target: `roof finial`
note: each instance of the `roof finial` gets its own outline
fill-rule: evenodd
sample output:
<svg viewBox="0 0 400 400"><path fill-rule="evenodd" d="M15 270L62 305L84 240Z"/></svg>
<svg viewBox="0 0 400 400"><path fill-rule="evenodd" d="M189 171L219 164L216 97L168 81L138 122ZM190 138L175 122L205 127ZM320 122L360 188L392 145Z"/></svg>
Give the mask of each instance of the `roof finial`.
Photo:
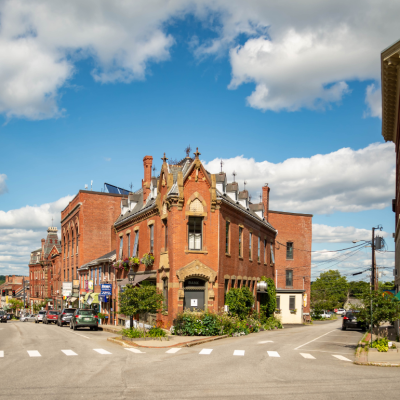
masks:
<svg viewBox="0 0 400 400"><path fill-rule="evenodd" d="M186 153L186 157L189 158L190 158L190 153L192 149L191 149L190 145L186 147L185 151Z"/></svg>
<svg viewBox="0 0 400 400"><path fill-rule="evenodd" d="M222 158L220 163L221 167L221 174L223 171L222 170L223 166L224 162L223 164Z"/></svg>
<svg viewBox="0 0 400 400"><path fill-rule="evenodd" d="M261 192L259 196L260 200L260 203L262 203L262 196Z"/></svg>
<svg viewBox="0 0 400 400"><path fill-rule="evenodd" d="M167 159L164 151L164 157L160 159L164 162L162 163L167 163L165 162L169 159L168 158Z"/></svg>
<svg viewBox="0 0 400 400"><path fill-rule="evenodd" d="M246 186L247 182L248 181L244 180L244 190L246 190Z"/></svg>
<svg viewBox="0 0 400 400"><path fill-rule="evenodd" d="M235 183L235 178L237 174L234 170L233 173L233 179Z"/></svg>
<svg viewBox="0 0 400 400"><path fill-rule="evenodd" d="M200 154L201 156L201 153L199 153L198 148L197 146L196 151L194 154L196 159L200 158L199 157Z"/></svg>
<svg viewBox="0 0 400 400"><path fill-rule="evenodd" d="M52 225L51 225L53 228L53 216L52 219Z"/></svg>

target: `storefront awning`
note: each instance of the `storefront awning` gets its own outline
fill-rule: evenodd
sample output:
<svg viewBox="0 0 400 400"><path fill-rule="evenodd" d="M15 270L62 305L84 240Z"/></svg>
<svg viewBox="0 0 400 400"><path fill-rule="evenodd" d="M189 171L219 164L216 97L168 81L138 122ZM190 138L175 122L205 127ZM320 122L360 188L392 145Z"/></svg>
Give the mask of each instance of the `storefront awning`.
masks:
<svg viewBox="0 0 400 400"><path fill-rule="evenodd" d="M136 274L133 282L133 286L149 278L150 277L156 277L156 274L154 273L149 273L145 274ZM130 283L128 279L129 278L126 278L124 279L117 284L120 286L125 286Z"/></svg>
<svg viewBox="0 0 400 400"><path fill-rule="evenodd" d="M85 296L85 301L88 302L90 296L91 300L91 304L98 304L99 302L99 293L87 293Z"/></svg>
<svg viewBox="0 0 400 400"><path fill-rule="evenodd" d="M392 301L397 301L395 300L400 301L400 292L398 292L394 297L393 295Z"/></svg>
<svg viewBox="0 0 400 400"><path fill-rule="evenodd" d="M70 302L74 302L79 298L75 297L72 297L67 300Z"/></svg>

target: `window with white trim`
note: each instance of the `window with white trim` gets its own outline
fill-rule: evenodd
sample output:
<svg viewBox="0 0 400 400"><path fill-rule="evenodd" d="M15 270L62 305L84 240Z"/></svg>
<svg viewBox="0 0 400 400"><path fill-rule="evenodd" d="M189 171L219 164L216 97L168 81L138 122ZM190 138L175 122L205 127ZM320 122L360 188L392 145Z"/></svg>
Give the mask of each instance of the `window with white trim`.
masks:
<svg viewBox="0 0 400 400"><path fill-rule="evenodd" d="M188 246L189 250L201 250L202 248L202 218L200 217L189 217L188 228Z"/></svg>

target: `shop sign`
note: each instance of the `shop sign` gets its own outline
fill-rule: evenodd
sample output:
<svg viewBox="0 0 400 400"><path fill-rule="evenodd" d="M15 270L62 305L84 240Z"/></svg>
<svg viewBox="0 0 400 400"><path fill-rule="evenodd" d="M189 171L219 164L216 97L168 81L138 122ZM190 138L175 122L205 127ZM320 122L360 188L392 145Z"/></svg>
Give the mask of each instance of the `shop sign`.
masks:
<svg viewBox="0 0 400 400"><path fill-rule="evenodd" d="M93 280L88 280L88 289L89 291L93 291Z"/></svg>
<svg viewBox="0 0 400 400"><path fill-rule="evenodd" d="M105 295L110 296L112 295L112 284L101 284L101 295Z"/></svg>
<svg viewBox="0 0 400 400"><path fill-rule="evenodd" d="M98 296L100 301L106 303L108 302L107 295L103 295L101 294Z"/></svg>
<svg viewBox="0 0 400 400"><path fill-rule="evenodd" d="M62 285L62 292L63 296L71 296L72 292L72 282L63 282Z"/></svg>
<svg viewBox="0 0 400 400"><path fill-rule="evenodd" d="M73 289L79 289L79 285L80 281L78 280L74 280L72 281L73 287Z"/></svg>

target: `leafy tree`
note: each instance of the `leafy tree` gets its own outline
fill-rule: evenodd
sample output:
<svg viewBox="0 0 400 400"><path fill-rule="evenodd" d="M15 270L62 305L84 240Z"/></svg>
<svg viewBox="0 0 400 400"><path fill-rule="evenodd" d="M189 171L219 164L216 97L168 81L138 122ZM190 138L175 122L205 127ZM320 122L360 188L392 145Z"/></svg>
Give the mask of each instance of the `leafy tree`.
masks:
<svg viewBox="0 0 400 400"><path fill-rule="evenodd" d="M349 297L361 298L363 295L363 293L370 290L370 283L362 281L352 281L350 282L349 283Z"/></svg>
<svg viewBox="0 0 400 400"><path fill-rule="evenodd" d="M400 318L400 302L396 300L392 301L393 298L383 293L381 290L364 292L362 298L363 306L358 308L359 313L357 317L358 320L368 326L371 322L371 299L372 301L372 324L374 327L378 326L383 322L388 321L392 323Z"/></svg>
<svg viewBox="0 0 400 400"><path fill-rule="evenodd" d="M46 301L43 301L39 303L34 303L33 306L33 310L35 314L39 312L41 309L46 307L47 303Z"/></svg>
<svg viewBox="0 0 400 400"><path fill-rule="evenodd" d="M394 281L391 281L387 282L379 282L379 289L383 291L386 290L394 290L395 288Z"/></svg>
<svg viewBox="0 0 400 400"><path fill-rule="evenodd" d="M9 308L10 309L12 309L15 314L17 310L23 309L24 303L23 305L23 301L17 299L13 299L13 298L8 300Z"/></svg>
<svg viewBox="0 0 400 400"><path fill-rule="evenodd" d="M254 297L252 293L248 287L244 287L242 288L233 288L228 291L226 295L226 299L225 303L229 306L229 311L233 314L238 316L242 318L246 317L249 313L254 303Z"/></svg>
<svg viewBox="0 0 400 400"><path fill-rule="evenodd" d="M276 295L276 289L274 281L272 278L266 278L265 276L261 276L261 281L265 281L267 284L267 294L261 296L260 309L260 313L265 313L267 319L268 318L272 316L273 316L277 306Z"/></svg>
<svg viewBox="0 0 400 400"><path fill-rule="evenodd" d="M158 312L162 309L163 298L163 294L157 290L157 288L153 285L142 284L141 286L132 287L131 285L127 285L124 291L119 293L119 298L120 312L130 317L130 328L133 329L133 316L137 314L153 313ZM143 328L144 330L144 323Z"/></svg>
<svg viewBox="0 0 400 400"><path fill-rule="evenodd" d="M335 308L342 307L347 298L349 284L348 283L346 277L342 277L338 270L330 270L321 274L311 285L311 304L312 308L326 309L331 310Z"/></svg>

